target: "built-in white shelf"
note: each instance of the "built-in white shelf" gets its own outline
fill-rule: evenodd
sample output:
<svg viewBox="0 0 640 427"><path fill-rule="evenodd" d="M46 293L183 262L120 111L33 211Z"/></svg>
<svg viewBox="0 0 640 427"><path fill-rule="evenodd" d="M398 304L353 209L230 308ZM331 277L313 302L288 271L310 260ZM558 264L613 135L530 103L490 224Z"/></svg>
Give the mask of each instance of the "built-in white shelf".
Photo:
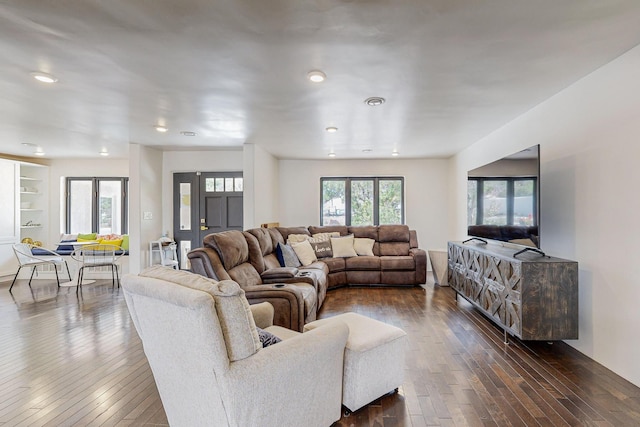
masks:
<svg viewBox="0 0 640 427"><path fill-rule="evenodd" d="M38 229L44 227L41 225L33 226L29 226L23 225L19 228L24 229Z"/></svg>
<svg viewBox="0 0 640 427"><path fill-rule="evenodd" d="M35 181L39 182L42 181L41 179L24 176L21 176L20 179L26 181Z"/></svg>
<svg viewBox="0 0 640 427"><path fill-rule="evenodd" d="M42 193L35 191L34 191L21 191L20 194L28 194L37 195Z"/></svg>
<svg viewBox="0 0 640 427"><path fill-rule="evenodd" d="M38 212L43 210L41 209L33 209L29 208L31 209L20 209L21 212Z"/></svg>

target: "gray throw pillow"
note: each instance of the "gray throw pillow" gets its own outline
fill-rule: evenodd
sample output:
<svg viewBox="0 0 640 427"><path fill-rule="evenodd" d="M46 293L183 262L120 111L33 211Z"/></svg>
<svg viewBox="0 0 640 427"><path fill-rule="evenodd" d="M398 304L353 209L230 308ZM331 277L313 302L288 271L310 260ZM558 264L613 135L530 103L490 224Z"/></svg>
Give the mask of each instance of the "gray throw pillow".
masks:
<svg viewBox="0 0 640 427"><path fill-rule="evenodd" d="M276 257L278 258L279 262L282 267L299 267L302 265L295 252L291 246L278 243L276 250Z"/></svg>

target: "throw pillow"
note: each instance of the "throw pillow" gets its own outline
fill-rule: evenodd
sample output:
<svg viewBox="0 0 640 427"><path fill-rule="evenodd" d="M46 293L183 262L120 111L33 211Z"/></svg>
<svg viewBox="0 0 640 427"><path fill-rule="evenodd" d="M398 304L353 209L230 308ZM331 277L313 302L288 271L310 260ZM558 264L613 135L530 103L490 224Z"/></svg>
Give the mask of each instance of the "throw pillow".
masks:
<svg viewBox="0 0 640 427"><path fill-rule="evenodd" d="M122 238L122 242L121 246L123 250L128 251L129 249L129 235L123 235Z"/></svg>
<svg viewBox="0 0 640 427"><path fill-rule="evenodd" d="M374 243L375 243L374 239L366 238L354 238L354 249L359 256L374 256L373 249Z"/></svg>
<svg viewBox="0 0 640 427"><path fill-rule="evenodd" d="M305 239L305 241L299 243L292 246L298 258L304 267L318 260L317 259L315 253L309 241Z"/></svg>
<svg viewBox="0 0 640 427"><path fill-rule="evenodd" d="M312 240L319 241L330 241L331 236L332 237L340 237L340 233L338 232L326 232L322 233L317 233L312 235Z"/></svg>
<svg viewBox="0 0 640 427"><path fill-rule="evenodd" d="M89 241L96 240L97 234L98 233L89 233L87 234L78 234L77 237L78 241L81 241L81 239L84 241Z"/></svg>
<svg viewBox="0 0 640 427"><path fill-rule="evenodd" d="M120 247L122 246L123 239L119 239L117 240L101 240L99 243L102 245L112 245Z"/></svg>
<svg viewBox="0 0 640 427"><path fill-rule="evenodd" d="M310 237L309 235L303 234L289 234L287 238L287 244L292 246L298 243L300 243L309 239Z"/></svg>
<svg viewBox="0 0 640 427"><path fill-rule="evenodd" d="M256 327L258 334L259 337L263 347L264 348L271 345L275 344L281 341L281 339L273 334L260 328Z"/></svg>
<svg viewBox="0 0 640 427"><path fill-rule="evenodd" d="M309 242L314 251L316 256L318 259L328 257L332 257L333 253L330 240L322 241L317 241L313 237Z"/></svg>
<svg viewBox="0 0 640 427"><path fill-rule="evenodd" d="M282 268L283 267L299 267L302 265L299 260L295 252L291 246L278 243L276 250L276 256Z"/></svg>
<svg viewBox="0 0 640 427"><path fill-rule="evenodd" d="M349 235L344 237L334 238L330 238L333 253L333 257L339 258L342 257L353 257L358 256L353 246L354 240L354 235Z"/></svg>

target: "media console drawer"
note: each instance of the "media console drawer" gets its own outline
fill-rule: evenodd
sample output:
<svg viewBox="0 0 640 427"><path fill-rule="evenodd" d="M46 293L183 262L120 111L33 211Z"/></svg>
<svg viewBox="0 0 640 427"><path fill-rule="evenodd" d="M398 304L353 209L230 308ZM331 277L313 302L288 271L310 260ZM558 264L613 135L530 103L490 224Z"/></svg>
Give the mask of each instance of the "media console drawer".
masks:
<svg viewBox="0 0 640 427"><path fill-rule="evenodd" d="M448 266L449 284L456 292L474 305L493 321L501 326L506 332L523 340L543 340L548 341L578 338L578 262L551 257L542 256L533 252L520 255L517 259L512 256L519 250L492 243L487 244L448 242Z"/></svg>

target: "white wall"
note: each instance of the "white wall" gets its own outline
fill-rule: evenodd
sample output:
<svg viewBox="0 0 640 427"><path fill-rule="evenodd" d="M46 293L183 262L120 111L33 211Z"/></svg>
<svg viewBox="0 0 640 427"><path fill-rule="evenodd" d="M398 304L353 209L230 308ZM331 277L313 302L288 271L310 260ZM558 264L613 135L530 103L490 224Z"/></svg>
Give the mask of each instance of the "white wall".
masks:
<svg viewBox="0 0 640 427"><path fill-rule="evenodd" d="M640 297L639 275L634 267L640 258L640 247L636 240L638 217L640 210L640 169L637 164L640 157L640 46L628 52L457 155L451 161L451 211L456 217L452 234L461 239L466 235L466 171L537 143L541 143L541 247L547 254L579 261L580 338L567 343L640 387L640 344L637 329L640 324L640 311L636 305Z"/></svg>
<svg viewBox="0 0 640 427"><path fill-rule="evenodd" d="M405 180L405 223L417 231L419 246L424 249L445 248L447 241L452 238L448 234L450 219L447 210L447 191L448 161L443 159L385 160L307 160L280 160L280 215L278 221L284 226L317 225L320 220L320 178L334 176L403 176Z"/></svg>
<svg viewBox="0 0 640 427"><path fill-rule="evenodd" d="M162 178L163 152L137 144L130 144L130 155L129 160L130 170L129 193L130 200L129 207L129 222L130 242L129 265L130 273L136 274L148 265L149 253L149 242L158 239L162 234L163 217L161 184Z"/></svg>
<svg viewBox="0 0 640 427"><path fill-rule="evenodd" d="M243 228L247 229L259 227L261 223L276 222L279 215L279 160L256 144L244 144L243 159L244 194L243 199L244 203Z"/></svg>
<svg viewBox="0 0 640 427"><path fill-rule="evenodd" d="M173 228L173 173L178 172L220 172L243 171L243 152L239 150L230 150L228 151L172 151L164 152L162 156L162 230L172 232Z"/></svg>

